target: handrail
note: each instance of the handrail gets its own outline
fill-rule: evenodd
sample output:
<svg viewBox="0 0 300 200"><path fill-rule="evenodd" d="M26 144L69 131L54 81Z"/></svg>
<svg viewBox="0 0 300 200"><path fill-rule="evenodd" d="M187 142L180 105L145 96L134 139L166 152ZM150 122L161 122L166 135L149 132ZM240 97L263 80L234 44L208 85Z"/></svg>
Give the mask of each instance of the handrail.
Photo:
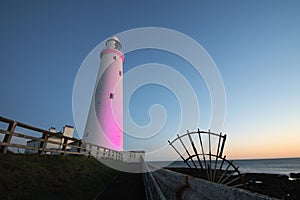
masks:
<svg viewBox="0 0 300 200"><path fill-rule="evenodd" d="M31 150L35 153L44 154L48 152L52 153L81 155L86 156L91 156L118 160L122 160L122 153L111 149L90 143L85 142L79 139L72 137L64 136L61 132L55 133L39 128L0 116L0 122L8 123L8 127L6 131L0 128L0 134L4 135L3 139L0 143L0 152L7 153L8 147L12 147L20 149ZM11 142L13 137L28 139L39 143L38 145L32 146L14 143ZM16 127L21 127L25 129L32 130L38 132L43 136L40 137L36 137L29 135L23 133L15 132ZM54 148L47 147L47 144L53 144L58 146ZM51 138L59 139L59 141L52 140ZM74 148L77 151L69 151Z"/></svg>
<svg viewBox="0 0 300 200"><path fill-rule="evenodd" d="M143 175L144 186L147 200L165 200L165 198L162 192L161 191L159 186L152 174L148 166L144 160L143 156L141 156L141 160L143 165L144 165L145 169L146 172Z"/></svg>
<svg viewBox="0 0 300 200"><path fill-rule="evenodd" d="M44 132L49 132L49 131L39 128L29 125L28 125L24 123L13 120L0 116L0 121L7 123L17 123L17 126L27 129L43 133Z"/></svg>

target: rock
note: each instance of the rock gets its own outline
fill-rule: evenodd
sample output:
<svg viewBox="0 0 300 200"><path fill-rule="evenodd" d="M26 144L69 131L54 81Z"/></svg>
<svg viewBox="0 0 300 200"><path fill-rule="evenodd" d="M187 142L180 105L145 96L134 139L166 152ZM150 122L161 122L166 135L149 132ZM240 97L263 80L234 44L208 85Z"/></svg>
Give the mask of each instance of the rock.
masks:
<svg viewBox="0 0 300 200"><path fill-rule="evenodd" d="M295 178L300 179L300 173L290 173L290 178Z"/></svg>
<svg viewBox="0 0 300 200"><path fill-rule="evenodd" d="M285 179L288 180L289 177L286 175L280 174L277 176L281 179Z"/></svg>

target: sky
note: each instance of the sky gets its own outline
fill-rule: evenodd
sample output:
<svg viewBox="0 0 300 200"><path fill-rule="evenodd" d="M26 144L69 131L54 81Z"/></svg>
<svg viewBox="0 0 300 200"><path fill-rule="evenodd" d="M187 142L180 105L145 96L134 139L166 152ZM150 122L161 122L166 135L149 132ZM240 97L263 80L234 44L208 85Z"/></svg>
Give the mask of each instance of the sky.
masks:
<svg viewBox="0 0 300 200"><path fill-rule="evenodd" d="M228 1L224 2L212 1L127 1L46 1L0 1L0 64L1 68L0 79L0 115L12 119L46 129L53 126L60 130L66 124L75 126L72 110L72 94L77 72L86 56L101 42L111 36L130 29L146 27L159 27L171 29L183 33L201 44L216 64L223 80L226 93L226 115L223 129L214 131L227 133L226 154L229 158L254 158L299 157L300 153L300 34L300 1ZM196 76L189 63L175 55L165 52L149 49L125 54L124 74L140 64L154 62L166 64L177 70L189 80L199 100L200 118L200 130L208 130L211 117L211 104L208 91L202 78ZM163 104L168 114L166 123L161 134L176 131L176 126L180 121L180 110L178 101L169 89L156 85L145 85L134 93L130 102L130 113L137 124L144 126L149 123L148 109L154 104ZM170 152L161 156L166 160ZM167 136L158 142L166 142ZM195 126L184 129L194 130ZM128 148L133 144L127 141ZM87 111L90 105L86 105Z"/></svg>

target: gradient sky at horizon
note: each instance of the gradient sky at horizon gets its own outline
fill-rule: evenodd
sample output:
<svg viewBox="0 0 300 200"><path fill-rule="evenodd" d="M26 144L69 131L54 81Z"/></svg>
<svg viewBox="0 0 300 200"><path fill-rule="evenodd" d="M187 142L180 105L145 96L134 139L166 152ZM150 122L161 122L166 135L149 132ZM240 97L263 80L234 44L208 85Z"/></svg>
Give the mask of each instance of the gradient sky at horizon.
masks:
<svg viewBox="0 0 300 200"><path fill-rule="evenodd" d="M115 34L129 29L149 26L169 28L186 34L201 44L214 60L223 78L227 96L226 117L223 132L228 133L226 153L229 158L300 157L300 151L300 1L256 1L228 1L224 2L208 1L172 2L168 1L129 1L113 1L1 1L0 6L0 58L1 71L0 88L1 93L0 104L0 115L46 129L53 126L60 130L65 124L74 125L72 113L72 90L77 71L85 57L98 43ZM171 65L173 57L169 55L159 56L157 52L149 52L156 58L151 61L151 56L138 56L138 52L125 58L124 68L125 72L136 63L153 62L168 58ZM138 105L133 117L141 124L147 123L147 106L142 108L143 95L136 93L134 102ZM204 122L210 121L209 110L205 110L205 105L211 106L208 101L204 99L202 107ZM186 73L194 83L196 79L188 69ZM173 123L179 121L175 116ZM201 129L208 128L205 123ZM152 92L146 86L145 91ZM163 92L158 88L154 92ZM133 63L133 55L137 58ZM147 103L154 103L155 99Z"/></svg>

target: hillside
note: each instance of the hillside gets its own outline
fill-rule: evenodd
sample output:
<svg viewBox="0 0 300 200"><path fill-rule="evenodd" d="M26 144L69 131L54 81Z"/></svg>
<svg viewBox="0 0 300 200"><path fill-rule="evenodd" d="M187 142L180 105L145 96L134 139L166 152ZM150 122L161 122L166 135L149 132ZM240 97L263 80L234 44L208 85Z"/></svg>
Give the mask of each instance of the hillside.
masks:
<svg viewBox="0 0 300 200"><path fill-rule="evenodd" d="M98 192L111 182L116 177L119 172L108 167L102 164L95 159L91 158L72 156L48 156L28 155L0 154L0 200L9 199L92 199L96 196Z"/></svg>

